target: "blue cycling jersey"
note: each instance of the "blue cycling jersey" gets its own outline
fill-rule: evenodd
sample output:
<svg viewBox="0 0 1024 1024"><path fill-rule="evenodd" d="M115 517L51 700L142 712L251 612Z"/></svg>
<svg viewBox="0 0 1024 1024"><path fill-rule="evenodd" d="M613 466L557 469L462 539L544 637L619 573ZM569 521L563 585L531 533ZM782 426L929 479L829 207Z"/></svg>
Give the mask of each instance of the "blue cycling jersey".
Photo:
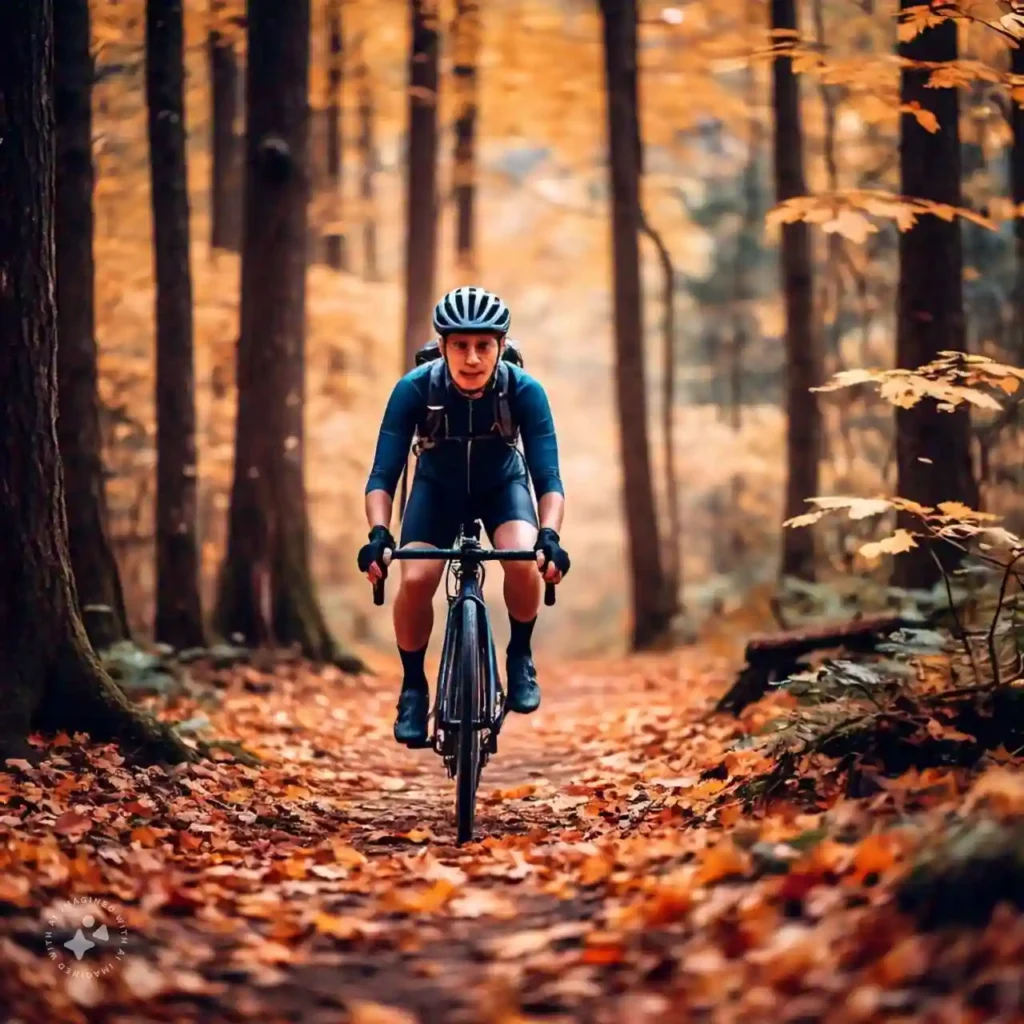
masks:
<svg viewBox="0 0 1024 1024"><path fill-rule="evenodd" d="M491 392L471 400L452 387L447 388L445 407L447 436L419 455L416 475L460 492L485 493L523 476L522 455L496 432L496 404ZM509 380L508 400L512 419L519 428L526 464L538 498L548 492L565 493L560 479L556 432L548 398L542 384L515 364L508 364ZM410 371L397 382L387 403L378 437L373 465L366 485L366 493L380 489L394 495L417 425L425 421L429 380L432 364L428 362Z"/></svg>

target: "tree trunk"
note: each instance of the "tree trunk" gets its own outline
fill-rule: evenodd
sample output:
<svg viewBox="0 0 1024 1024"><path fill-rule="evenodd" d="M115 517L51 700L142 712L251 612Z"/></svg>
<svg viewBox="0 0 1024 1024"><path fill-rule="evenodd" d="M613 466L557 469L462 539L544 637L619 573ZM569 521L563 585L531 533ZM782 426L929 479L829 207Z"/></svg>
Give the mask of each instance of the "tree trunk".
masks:
<svg viewBox="0 0 1024 1024"><path fill-rule="evenodd" d="M841 268L843 253L843 237L838 231L825 235L826 254L824 282L821 288L821 322L823 334L828 313L832 314L832 328L828 333L828 344L823 346L829 363L828 372L836 372L842 368L840 346L843 325L844 291ZM823 153L828 189L835 196L839 190L839 169L837 155L837 112L839 104L839 86L822 83L818 86L824 117L823 140ZM821 53L828 53L825 21L824 0L815 0L813 7L816 43Z"/></svg>
<svg viewBox="0 0 1024 1024"><path fill-rule="evenodd" d="M55 212L58 387L58 437L64 472L70 557L83 616L92 645L98 650L130 636L118 568L109 539L97 378L93 241L93 201L94 173L91 136L91 97L94 66L90 51L90 24L88 0L65 0L54 14L56 151L56 208Z"/></svg>
<svg viewBox="0 0 1024 1024"><path fill-rule="evenodd" d="M1019 101L1011 97L1013 141L1011 153L1011 191L1016 210L1014 223L1016 250L1015 294L1014 298L1017 366L1024 364L1024 109ZM1011 72L1018 76L1024 76L1024 40L1019 40L1017 47L1011 50Z"/></svg>
<svg viewBox="0 0 1024 1024"><path fill-rule="evenodd" d="M813 284L809 226L804 220L782 226L781 263L785 310L786 392L787 433L786 438L787 475L784 506L786 519L807 511L806 499L818 494L818 468L821 443L821 419L816 395L808 390L821 382L820 354L813 324ZM807 193L804 166L799 87L790 56L778 56L773 63L773 97L775 116L775 159L776 197L778 202ZM809 580L815 578L814 532L805 530L783 530L781 573ZM771 0L771 28L775 31L797 32L796 0Z"/></svg>
<svg viewBox="0 0 1024 1024"><path fill-rule="evenodd" d="M751 344L760 341L758 320L753 311L756 295L752 271L763 247L762 232L765 206L761 173L762 145L765 133L758 108L758 84L754 66L748 66L745 73L745 97L748 104L748 132L746 157L741 178L742 219L737 246L734 287L732 337L727 352L728 364L726 373L730 427L738 434L742 430L744 401L743 384L744 358ZM728 504L730 510L728 534L729 563L733 567L741 565L746 556L747 545L740 511L745 479L742 473L734 472L730 478ZM753 3L747 3L747 15L752 25L759 14Z"/></svg>
<svg viewBox="0 0 1024 1024"><path fill-rule="evenodd" d="M374 129L375 115L373 84L362 41L359 50L359 59L355 73L358 102L359 136L358 143L361 163L360 188L363 234L363 273L365 279L373 281L379 278L377 247L375 198L375 175L377 167L377 154Z"/></svg>
<svg viewBox="0 0 1024 1024"><path fill-rule="evenodd" d="M453 25L453 38L455 51L453 68L456 105L454 164L454 195L456 210L456 250L458 265L470 271L475 265L475 228L474 217L476 168L475 139L478 105L477 92L478 59L481 37L480 14L478 0L457 0L456 13Z"/></svg>
<svg viewBox="0 0 1024 1024"><path fill-rule="evenodd" d="M336 222L340 221L343 187L343 153L342 100L344 49L342 13L342 0L329 0L328 11L329 56L326 153L327 186L333 194L332 219ZM331 267L338 270L346 269L346 246L344 233L337 224L324 237L325 261Z"/></svg>
<svg viewBox="0 0 1024 1024"><path fill-rule="evenodd" d="M677 607L661 563L648 439L642 308L639 262L641 140L638 116L637 75L637 13L635 0L602 0L608 127L608 146L611 176L616 356L616 392L622 451L625 514L628 540L633 617L631 644L634 649L648 648L666 633Z"/></svg>
<svg viewBox="0 0 1024 1024"><path fill-rule="evenodd" d="M0 761L33 753L26 741L31 732L86 731L94 741L117 741L137 760L189 760L190 751L164 726L133 709L99 664L82 626L69 558L61 465L55 423L57 394L54 222L55 202L52 0L9 0L0 6L0 173L0 264L4 286L0 288L0 443L5 448L0 458Z"/></svg>
<svg viewBox="0 0 1024 1024"><path fill-rule="evenodd" d="M406 156L406 205L405 308L403 372L413 366L415 350L423 343L423 335L428 330L435 283L437 216L436 200L438 71L439 45L435 4L430 0L410 0L411 42L408 71L409 105Z"/></svg>
<svg viewBox="0 0 1024 1024"><path fill-rule="evenodd" d="M156 576L155 639L179 648L201 645L204 641L200 596L197 530L196 422L194 400L192 289L189 257L189 209L187 187L185 118L183 94L183 0L146 0L146 74L156 286L156 396L157 418Z"/></svg>
<svg viewBox="0 0 1024 1024"><path fill-rule="evenodd" d="M964 350L965 331L962 289L962 243L960 222L927 215L899 237L900 271L897 306L897 367L911 369L932 361L942 350ZM961 501L976 509L978 495L972 469L969 445L970 421L966 403L953 413L939 411L934 401L927 398L911 408L896 410L898 495L932 507L945 500ZM902 115L900 144L901 194L961 206L959 107L957 88L928 88L928 69L904 68L901 73L901 104L918 103L937 117L940 128L934 134L925 130L913 115ZM950 19L899 45L900 56L917 61L941 62L957 60L957 23ZM894 580L903 587L931 587L940 574L925 545L895 558ZM939 555L951 566L956 560L956 550L946 547ZM898 524L912 530L918 525L913 516L901 515ZM913 4L901 0L903 10Z"/></svg>
<svg viewBox="0 0 1024 1024"><path fill-rule="evenodd" d="M666 581L675 602L681 605L682 567L682 527L679 503L679 484L676 471L675 450L675 372L676 358L675 335L675 269L668 249L661 236L649 223L641 208L639 229L650 239L656 250L663 278L662 307L662 432L665 490L665 523L662 532L666 553Z"/></svg>
<svg viewBox="0 0 1024 1024"><path fill-rule="evenodd" d="M254 644L297 645L308 657L358 670L359 662L342 654L331 636L318 603L309 564L309 534L303 461L305 287L308 195L308 104L310 0L250 0L248 24L246 167L240 342L237 363L238 405L227 553L219 584L217 623L222 634Z"/></svg>
<svg viewBox="0 0 1024 1024"><path fill-rule="evenodd" d="M241 252L241 140L236 130L239 92L237 63L233 37L224 31L227 14L227 0L210 0L211 27L207 40L211 94L211 187L210 198L211 248Z"/></svg>

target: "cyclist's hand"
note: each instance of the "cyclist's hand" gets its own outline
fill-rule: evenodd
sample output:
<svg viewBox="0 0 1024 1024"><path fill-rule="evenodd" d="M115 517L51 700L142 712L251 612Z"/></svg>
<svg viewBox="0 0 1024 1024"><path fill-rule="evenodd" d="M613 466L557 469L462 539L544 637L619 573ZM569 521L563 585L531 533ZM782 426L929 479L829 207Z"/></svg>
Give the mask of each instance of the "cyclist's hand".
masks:
<svg viewBox="0 0 1024 1024"><path fill-rule="evenodd" d="M387 577L387 566L390 554L397 546L394 538L387 527L379 525L372 528L368 536L369 542L359 550L357 562L359 568L372 583Z"/></svg>
<svg viewBox="0 0 1024 1024"><path fill-rule="evenodd" d="M554 529L546 527L540 530L534 547L537 557L537 565L546 582L558 583L569 570L571 563L568 555L565 550L561 547L559 535Z"/></svg>

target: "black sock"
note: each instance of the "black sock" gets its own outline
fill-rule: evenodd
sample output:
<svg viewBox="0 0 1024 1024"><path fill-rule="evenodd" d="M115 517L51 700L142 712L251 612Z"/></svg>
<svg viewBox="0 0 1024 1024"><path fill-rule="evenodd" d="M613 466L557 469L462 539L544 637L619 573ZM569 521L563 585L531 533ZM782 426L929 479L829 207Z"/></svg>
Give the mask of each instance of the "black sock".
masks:
<svg viewBox="0 0 1024 1024"><path fill-rule="evenodd" d="M415 651L407 651L399 648L399 652L402 662L404 675L403 682L403 689L427 689L427 681L425 673L424 662L427 646Z"/></svg>
<svg viewBox="0 0 1024 1024"><path fill-rule="evenodd" d="M536 621L536 617L526 622L522 622L509 615L510 631L510 638L507 650L507 655L527 655L531 653L531 637Z"/></svg>

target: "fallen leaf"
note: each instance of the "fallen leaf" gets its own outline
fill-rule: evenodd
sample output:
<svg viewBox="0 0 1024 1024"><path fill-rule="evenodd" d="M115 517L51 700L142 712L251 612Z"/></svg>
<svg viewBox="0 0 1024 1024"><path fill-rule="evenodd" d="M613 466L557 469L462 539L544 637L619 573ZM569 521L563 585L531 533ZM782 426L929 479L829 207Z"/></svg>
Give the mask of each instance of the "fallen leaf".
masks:
<svg viewBox="0 0 1024 1024"><path fill-rule="evenodd" d="M59 834L79 838L89 831L93 823L92 819L74 811L67 811L59 816L53 826L54 831Z"/></svg>
<svg viewBox="0 0 1024 1024"><path fill-rule="evenodd" d="M350 1006L348 1018L349 1024L419 1024L419 1018L404 1010L374 1002L359 1002Z"/></svg>

